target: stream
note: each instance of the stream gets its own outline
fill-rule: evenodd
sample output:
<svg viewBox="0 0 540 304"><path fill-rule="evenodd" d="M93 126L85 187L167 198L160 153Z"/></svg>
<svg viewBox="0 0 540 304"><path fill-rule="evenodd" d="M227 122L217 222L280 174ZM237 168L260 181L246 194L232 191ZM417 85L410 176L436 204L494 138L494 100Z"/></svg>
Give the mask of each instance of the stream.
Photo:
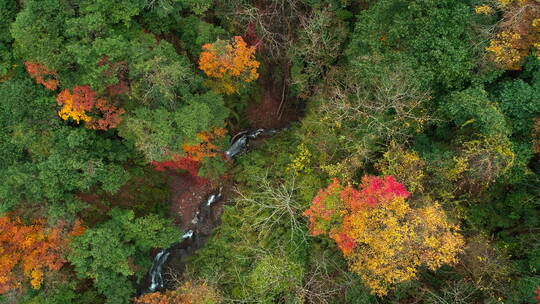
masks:
<svg viewBox="0 0 540 304"><path fill-rule="evenodd" d="M182 262L185 258L193 254L197 249L201 248L209 237L212 231L220 222L212 219L216 216L212 207L223 198L223 186L220 187L213 191L199 207L194 216L188 225L189 229L185 231L178 243L173 244L171 247L159 250L154 257L153 262L146 276L143 280L139 288L139 294L150 293L166 289L169 287L164 277L163 269L166 264L172 260L180 261L181 267L176 275L181 275L184 269ZM256 130L243 131L238 133L232 137L229 148L225 153L226 159L233 160L237 156L247 151L249 142L260 137L268 137L277 133L278 129L254 129Z"/></svg>

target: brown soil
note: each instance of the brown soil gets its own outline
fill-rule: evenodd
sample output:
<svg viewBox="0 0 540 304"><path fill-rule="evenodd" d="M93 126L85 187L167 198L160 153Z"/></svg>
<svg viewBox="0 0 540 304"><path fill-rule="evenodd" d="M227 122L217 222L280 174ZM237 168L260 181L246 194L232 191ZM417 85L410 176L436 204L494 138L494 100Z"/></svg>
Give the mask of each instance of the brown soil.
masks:
<svg viewBox="0 0 540 304"><path fill-rule="evenodd" d="M222 210L231 187L231 181L229 177L224 177L214 184L209 182L201 183L197 183L195 179L188 173L182 173L170 170L168 180L171 192L171 198L170 213L178 227L186 231L193 228L192 219L194 219L201 204L205 202L211 194L216 193L221 185L224 185L223 194L223 198L212 206L212 211L213 217L208 223L204 223L204 226L214 226L214 223L219 220Z"/></svg>
<svg viewBox="0 0 540 304"><path fill-rule="evenodd" d="M86 193L79 193L75 195L79 199L85 202L90 208L80 213L80 217L85 225L91 227L105 219L107 213L110 209L109 205L105 204L100 196L96 194Z"/></svg>
<svg viewBox="0 0 540 304"><path fill-rule="evenodd" d="M185 232L194 226L191 222L199 208L207 199L212 193L216 193L221 185L224 185L223 194L224 198L216 203L212 207L212 217L208 223L204 223L202 229L207 231L206 226L215 225L220 216L225 202L232 185L230 177L224 177L215 183L209 181L199 182L203 179L195 179L190 173L174 170L169 170L161 174L152 177L160 180L155 182L156 186L160 186L166 183L170 192L170 215L176 225ZM114 206L133 210L137 212L141 209L151 207L148 200L141 200L137 197L140 183L144 181L144 178L136 177L119 189L115 195L111 195L90 193L78 193L77 197L87 203L92 208L81 214L81 216L86 225L92 226L104 220L107 216L108 211ZM114 202L114 204L107 203Z"/></svg>
<svg viewBox="0 0 540 304"><path fill-rule="evenodd" d="M190 227L190 222L193 218L200 205L211 192L212 188L210 183L197 183L193 176L188 173L181 173L173 171L170 171L168 178L168 182L171 190L171 198L170 213L176 224L182 229L186 230Z"/></svg>
<svg viewBox="0 0 540 304"><path fill-rule="evenodd" d="M261 75L258 82L262 91L262 96L260 102L251 104L247 107L246 112L249 121L252 128L282 128L288 126L290 122L298 119L298 113L290 106L290 101L287 97L287 89L285 84L276 84L272 77L273 69L269 63L270 68Z"/></svg>

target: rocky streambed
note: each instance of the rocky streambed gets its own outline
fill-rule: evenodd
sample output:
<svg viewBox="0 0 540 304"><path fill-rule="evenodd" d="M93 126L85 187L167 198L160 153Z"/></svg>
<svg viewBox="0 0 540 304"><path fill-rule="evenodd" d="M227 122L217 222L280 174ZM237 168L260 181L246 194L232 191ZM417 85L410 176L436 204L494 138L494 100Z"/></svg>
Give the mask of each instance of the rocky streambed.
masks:
<svg viewBox="0 0 540 304"><path fill-rule="evenodd" d="M146 276L141 282L138 292L140 294L149 293L158 291L173 287L175 283L182 280L182 276L185 269L185 260L205 244L212 232L220 223L220 217L223 210L223 206L227 201L227 194L225 189L225 185L220 185L208 193L204 200L201 200L196 210L180 211L180 226L184 228L184 232L179 242L174 244L170 248L157 249L154 255L152 264ZM229 149L225 152L225 156L232 161L239 155L247 151L250 140L254 140L259 138L272 136L279 131L275 129L257 129L239 132L232 137ZM186 189L182 189L184 193L189 193L191 187L196 187L196 185L191 183L183 183ZM185 217L189 213L192 217Z"/></svg>

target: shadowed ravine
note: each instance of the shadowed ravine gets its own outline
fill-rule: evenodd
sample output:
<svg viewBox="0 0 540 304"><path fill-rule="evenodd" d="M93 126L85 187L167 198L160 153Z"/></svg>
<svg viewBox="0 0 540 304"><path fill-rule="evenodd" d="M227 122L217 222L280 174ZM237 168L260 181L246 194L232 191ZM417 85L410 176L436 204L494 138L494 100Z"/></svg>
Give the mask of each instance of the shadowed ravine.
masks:
<svg viewBox="0 0 540 304"><path fill-rule="evenodd" d="M224 204L223 185L214 190L200 205L194 216L189 223L182 223L184 227L188 227L185 231L178 243L174 244L168 248L159 250L155 255L151 266L148 273L139 286L139 294L151 293L172 287L172 283L181 278L183 272L185 267L184 262L186 258L192 255L195 251L203 246L215 228L219 225L222 208L216 208L218 204ZM276 134L278 130L274 129L257 129L250 131L242 131L232 137L231 144L225 154L228 159L233 160L238 155L246 151L248 147L249 140L253 140L262 137L268 137ZM174 273L164 271L168 264L174 264Z"/></svg>

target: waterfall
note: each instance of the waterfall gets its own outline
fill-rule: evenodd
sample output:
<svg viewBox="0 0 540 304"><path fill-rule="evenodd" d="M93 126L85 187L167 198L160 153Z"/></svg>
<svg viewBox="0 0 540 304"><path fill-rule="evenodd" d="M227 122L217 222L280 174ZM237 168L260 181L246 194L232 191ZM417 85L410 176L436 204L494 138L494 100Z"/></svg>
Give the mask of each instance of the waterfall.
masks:
<svg viewBox="0 0 540 304"><path fill-rule="evenodd" d="M193 228L185 232L182 236L180 242L174 244L169 248L160 250L155 256L152 265L148 274L150 286L143 292L150 293L155 292L164 288L164 283L162 273L162 269L165 262L166 262L174 247L180 247L190 240L195 239L196 233L203 222L211 216L211 205L219 201L222 197L222 192L223 188L222 185L217 193L212 193L207 199L205 203L201 204L194 217L190 222Z"/></svg>
<svg viewBox="0 0 540 304"><path fill-rule="evenodd" d="M188 230L187 232L183 234L182 239L183 240L184 240L188 239L192 237L194 232L193 230Z"/></svg>
<svg viewBox="0 0 540 304"><path fill-rule="evenodd" d="M170 254L169 249L161 249L156 255L149 273L150 277L150 285L148 288L148 292L154 292L163 287L162 267L165 262Z"/></svg>
<svg viewBox="0 0 540 304"><path fill-rule="evenodd" d="M210 195L206 202L206 206L209 207L214 203L218 201L222 198L222 193L223 187L222 185L219 189L218 193Z"/></svg>
<svg viewBox="0 0 540 304"><path fill-rule="evenodd" d="M247 150L247 147L249 139L256 139L261 136L271 136L277 133L278 129L257 129L250 131L243 131L238 133L232 137L231 141L231 145L228 150L226 150L225 154L228 159L231 159Z"/></svg>

